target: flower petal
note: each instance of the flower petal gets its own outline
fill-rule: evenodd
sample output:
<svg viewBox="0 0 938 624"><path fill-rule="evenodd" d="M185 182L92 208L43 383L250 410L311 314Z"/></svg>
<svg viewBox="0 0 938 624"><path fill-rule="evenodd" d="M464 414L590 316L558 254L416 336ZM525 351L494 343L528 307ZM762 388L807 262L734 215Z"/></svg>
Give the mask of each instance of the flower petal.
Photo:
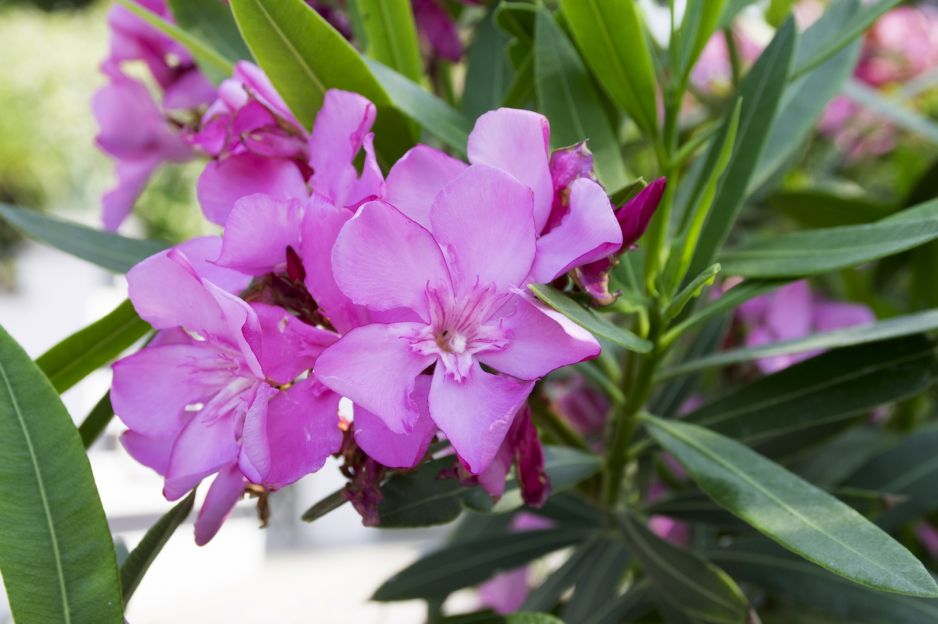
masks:
<svg viewBox="0 0 938 624"><path fill-rule="evenodd" d="M616 211L617 218L621 226L623 242L623 251L630 249L639 239L643 235L660 203L666 187L666 179L662 177L655 180L641 191L633 198Z"/></svg>
<svg viewBox="0 0 938 624"><path fill-rule="evenodd" d="M519 409L530 393L535 382L520 381L504 375L492 375L482 370L478 363L474 363L468 375L460 382L456 382L441 365L435 368L429 398L431 416L450 441L454 449L473 474L480 474L489 467L500 447Z"/></svg>
<svg viewBox="0 0 938 624"><path fill-rule="evenodd" d="M385 199L404 214L427 229L431 229L430 220L430 211L435 197L446 184L464 171L467 165L437 149L424 145L418 145L411 149L393 165L387 177Z"/></svg>
<svg viewBox="0 0 938 624"><path fill-rule="evenodd" d="M246 152L217 161L212 161L207 164L198 181L197 188L198 199L206 218L216 224L224 225L236 202L243 197L258 193L268 195L276 199L305 199L308 195L306 184L298 167L291 160L266 158Z"/></svg>
<svg viewBox="0 0 938 624"><path fill-rule="evenodd" d="M261 333L261 346L259 359L264 375L280 384L288 384L304 371L312 368L317 358L324 349L338 340L339 336L333 332L307 324L280 307L259 303L250 304L259 318Z"/></svg>
<svg viewBox="0 0 938 624"><path fill-rule="evenodd" d="M265 410L254 410L245 419L242 441L242 457L247 456L249 462L242 462L242 468L249 467L248 475L251 480L272 488L280 488L320 469L330 455L339 451L342 443L342 433L339 427L338 407L340 396L324 387L311 377L297 383L285 391L277 392Z"/></svg>
<svg viewBox="0 0 938 624"><path fill-rule="evenodd" d="M417 311L426 319L427 311L426 293L428 289L449 289L450 278L440 247L429 232L388 204L378 201L365 203L340 231L332 252L332 261L335 280L342 291L354 302L375 310L407 308Z"/></svg>
<svg viewBox="0 0 938 624"><path fill-rule="evenodd" d="M414 323L396 323L388 325L375 324L353 329L321 354L316 364L315 375L326 386L351 400L357 405L379 416L391 430L397 433L412 432L419 415L418 404L412 396L417 376L434 361L434 357L419 355L412 350L405 337L419 330L423 325Z"/></svg>
<svg viewBox="0 0 938 624"><path fill-rule="evenodd" d="M219 266L216 262L222 250L222 238L217 236L205 236L191 239L176 246L177 249L184 253L190 265L200 277L233 294L238 294L248 287L252 278L243 272Z"/></svg>
<svg viewBox="0 0 938 624"><path fill-rule="evenodd" d="M539 303L517 294L508 305L514 308L498 321L502 329L508 332L508 346L502 350L478 353L478 357L483 363L500 371L522 379L531 380L537 379L558 368L596 357L601 351L600 345L589 332L557 312Z"/></svg>
<svg viewBox="0 0 938 624"><path fill-rule="evenodd" d="M574 181L569 188L569 210L560 223L537 240L537 253L531 273L531 280L537 283L548 283L575 267L604 258L616 252L622 246L622 232L605 191L597 183L584 177Z"/></svg>
<svg viewBox="0 0 938 624"><path fill-rule="evenodd" d="M194 526L196 544L202 546L209 542L216 534L225 520L244 493L245 481L236 463L220 471L214 480L208 492L200 510Z"/></svg>
<svg viewBox="0 0 938 624"><path fill-rule="evenodd" d="M127 430L121 435L120 440L128 454L140 463L152 469L161 475L165 475L169 463L169 459L175 439L174 437L160 438L149 437L132 430Z"/></svg>
<svg viewBox="0 0 938 624"><path fill-rule="evenodd" d="M540 232L546 223L552 207L553 189L549 167L549 145L550 129L548 120L542 115L524 110L502 108L480 116L468 140L468 154L471 164L483 164L498 168L509 173L531 189L534 194L534 217L536 230Z"/></svg>
<svg viewBox="0 0 938 624"><path fill-rule="evenodd" d="M286 262L286 250L288 246L298 250L300 246L300 226L303 216L303 204L298 199L276 199L267 195L255 194L241 198L236 202L225 223L222 249L217 261L221 265L255 276L278 271L284 267Z"/></svg>
<svg viewBox="0 0 938 624"><path fill-rule="evenodd" d="M417 378L412 398L416 403L419 416L413 426L413 431L408 433L396 433L389 428L380 417L359 406L355 406L354 413L353 428L355 440L365 453L382 465L393 468L410 468L415 466L422 460L437 430L436 426L429 414L428 397L430 382L430 377L422 375Z"/></svg>
<svg viewBox="0 0 938 624"><path fill-rule="evenodd" d="M532 216L533 198L531 191L506 173L485 165L474 165L444 187L435 198L430 216L433 235L444 251L454 284L460 292L468 292L477 285L487 286L493 283L499 293L521 284L530 271L535 254L535 230Z"/></svg>
<svg viewBox="0 0 938 624"><path fill-rule="evenodd" d="M157 157L146 157L141 159L123 160L118 161L116 168L117 176L117 185L102 197L102 224L107 231L116 231L123 221L130 215L137 200L148 183L154 171L163 161Z"/></svg>

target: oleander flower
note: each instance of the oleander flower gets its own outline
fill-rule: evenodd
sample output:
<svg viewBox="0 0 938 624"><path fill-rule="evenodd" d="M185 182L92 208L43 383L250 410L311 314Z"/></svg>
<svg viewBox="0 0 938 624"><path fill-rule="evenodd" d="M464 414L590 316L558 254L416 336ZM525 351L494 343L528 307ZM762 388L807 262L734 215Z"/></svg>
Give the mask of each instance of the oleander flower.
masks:
<svg viewBox="0 0 938 624"><path fill-rule="evenodd" d="M353 328L319 357L316 374L324 384L381 418L389 430L403 435L416 429L418 418L417 378L432 367L428 397L429 417L448 439L471 473L478 475L490 466L536 379L557 368L597 356L600 346L587 332L532 299L523 289L540 275L535 193L510 175L487 165L473 165L444 185L428 207L412 201L407 213L384 201L368 201L341 228L332 251L332 271L335 284L351 302L388 319ZM555 252L554 265L570 262ZM427 227L407 215L418 215Z"/></svg>
<svg viewBox="0 0 938 624"><path fill-rule="evenodd" d="M216 266L210 260L220 252L218 238L197 239L138 263L127 275L131 299L139 315L159 331L155 340L143 349L115 363L111 398L116 414L130 428L121 439L131 456L164 476L164 494L169 501L182 497L207 477L217 473L196 523L196 543L203 544L211 539L249 482L275 490L321 468L327 457L340 449L342 439L338 416L339 396L320 384L312 370L321 350L336 340L334 333L306 324L279 307L259 303L249 304L233 293L245 288L248 277Z"/></svg>

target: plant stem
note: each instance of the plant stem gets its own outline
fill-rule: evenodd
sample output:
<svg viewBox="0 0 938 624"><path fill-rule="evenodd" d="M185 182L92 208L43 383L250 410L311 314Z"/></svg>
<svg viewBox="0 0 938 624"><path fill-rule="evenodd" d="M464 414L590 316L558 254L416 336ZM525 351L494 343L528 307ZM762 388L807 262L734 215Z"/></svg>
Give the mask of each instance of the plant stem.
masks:
<svg viewBox="0 0 938 624"><path fill-rule="evenodd" d="M592 453L592 450L582 436L573 429L566 420L562 419L551 407L539 390L535 390L531 395L530 405L535 419L553 434L561 442L569 446Z"/></svg>

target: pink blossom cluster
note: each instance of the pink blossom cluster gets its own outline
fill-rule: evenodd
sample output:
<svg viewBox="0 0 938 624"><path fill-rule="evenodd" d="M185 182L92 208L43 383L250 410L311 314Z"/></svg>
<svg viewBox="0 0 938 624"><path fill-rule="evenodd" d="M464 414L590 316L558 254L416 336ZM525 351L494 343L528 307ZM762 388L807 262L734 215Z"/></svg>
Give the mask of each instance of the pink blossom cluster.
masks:
<svg viewBox="0 0 938 624"><path fill-rule="evenodd" d="M198 197L206 218L224 227L222 236L192 240L145 260L127 273L130 297L138 313L159 332L145 348L115 363L111 397L116 413L129 428L122 440L130 454L165 477L164 496L175 500L216 474L196 524L197 542L207 543L246 487L276 490L320 469L331 454L345 458L351 481L347 494L369 523L376 522L377 485L388 469L410 469L423 461L433 438L446 439L458 459L459 474L499 497L509 470L515 465L524 499L533 505L543 502L549 493L541 446L526 401L535 383L553 370L597 356L601 347L587 331L533 298L526 286L550 283L586 268L600 285L618 253L633 246L651 218L662 183L617 210L592 175L592 158L583 144L551 153L549 123L540 114L504 108L479 117L467 143L468 164L424 144L412 148L383 175L372 149L376 106L358 94L330 89L310 133L300 126L259 68L242 61L186 135L188 144L211 156L198 182ZM339 415L343 397L354 407Z"/></svg>

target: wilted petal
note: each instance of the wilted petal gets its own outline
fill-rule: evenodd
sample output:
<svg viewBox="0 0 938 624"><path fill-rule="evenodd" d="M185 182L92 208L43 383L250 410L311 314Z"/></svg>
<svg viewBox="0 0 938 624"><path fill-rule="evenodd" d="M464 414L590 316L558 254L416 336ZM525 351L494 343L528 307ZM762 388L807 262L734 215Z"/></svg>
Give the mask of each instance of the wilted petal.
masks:
<svg viewBox="0 0 938 624"><path fill-rule="evenodd" d="M330 455L339 451L342 441L338 415L339 395L319 384L314 377L310 377L275 395L265 410L252 411L245 419L242 442L242 456L246 455L250 460L242 465L257 472L247 473L251 480L275 488L282 487L320 469Z"/></svg>
<svg viewBox="0 0 938 624"><path fill-rule="evenodd" d="M573 182L569 189L569 209L562 221L537 241L537 252L530 278L537 283L549 283L572 268L591 262L600 260L615 253L622 245L622 233L606 193L597 183L584 177Z"/></svg>
<svg viewBox="0 0 938 624"><path fill-rule="evenodd" d="M550 174L548 157L550 128L547 119L540 114L524 110L503 108L483 114L477 121L468 141L468 155L471 163L488 165L508 172L532 190L534 194L534 218L536 230L540 232L544 227L550 214L553 197L553 185Z"/></svg>
<svg viewBox="0 0 938 624"><path fill-rule="evenodd" d="M208 492L200 510L194 526L196 544L202 546L209 542L219 530L222 524L243 494L245 486L245 481L236 463L219 471Z"/></svg>
<svg viewBox="0 0 938 624"><path fill-rule="evenodd" d="M432 418L450 441L454 449L473 474L479 474L488 468L499 449L518 410L533 389L533 382L520 381L504 375L494 375L484 372L476 362L466 377L460 382L455 381L442 366L437 366L434 372L429 401Z"/></svg>
<svg viewBox="0 0 938 624"><path fill-rule="evenodd" d="M275 199L266 195L255 194L241 198L235 204L225 224L221 253L217 263L251 275L260 275L281 270L286 266L286 247L300 248L300 230L303 217L303 205L299 199Z"/></svg>
<svg viewBox="0 0 938 624"><path fill-rule="evenodd" d="M411 149L392 166L386 181L386 201L394 206L404 214L427 229L431 229L430 212L434 198L445 185L464 171L468 165L436 149L425 145L418 145Z"/></svg>
<svg viewBox="0 0 938 624"><path fill-rule="evenodd" d="M549 479L546 473L543 449L532 419L530 407L526 405L520 410L513 424L511 435L516 446L517 462L517 473L522 497L526 505L533 507L539 507L545 503L550 494L551 487Z"/></svg>
<svg viewBox="0 0 938 624"><path fill-rule="evenodd" d="M445 7L437 0L412 0L413 13L418 32L430 45L433 55L455 62L459 61L463 53L463 48L457 25Z"/></svg>
<svg viewBox="0 0 938 624"><path fill-rule="evenodd" d="M355 440L365 453L382 465L392 468L410 468L416 466L425 455L437 430L436 426L429 414L428 397L430 376L418 376L412 397L419 415L413 425L413 431L408 433L396 433L389 429L381 418L359 406L355 406L353 425Z"/></svg>
<svg viewBox="0 0 938 624"><path fill-rule="evenodd" d="M442 253L437 243L429 232L388 204L376 201L364 204L342 229L338 236L332 252L332 261L335 280L339 287L353 302L377 310L408 308L419 312L426 319L427 310L426 293L428 288L439 289L450 289L450 278Z"/></svg>
<svg viewBox="0 0 938 624"><path fill-rule="evenodd" d="M535 380L558 368L596 357L601 351L600 345L589 332L552 309L525 297L515 295L512 301L513 309L498 321L508 335L508 345L504 349L485 352L478 354L479 359L488 366L521 379Z"/></svg>
<svg viewBox="0 0 938 624"><path fill-rule="evenodd" d="M326 386L383 419L386 425L396 433L412 432L419 415L418 404L412 396L417 376L434 361L434 356L420 355L413 351L406 337L418 331L423 326L415 323L397 323L389 325L369 325L352 330L321 354L316 364L316 376Z"/></svg>
<svg viewBox="0 0 938 624"><path fill-rule="evenodd" d="M643 189L633 198L616 211L616 215L621 227L624 251L632 247L645 232L657 208L664 193L666 185L666 178L658 178Z"/></svg>
<svg viewBox="0 0 938 624"><path fill-rule="evenodd" d="M199 201L206 218L216 224L224 225L231 211L238 200L249 195L260 194L283 200L294 198L305 200L308 194L303 176L295 163L290 160L265 158L251 153L242 153L217 161L212 161L207 164L198 181L197 192Z"/></svg>
<svg viewBox="0 0 938 624"><path fill-rule="evenodd" d="M493 284L498 292L503 292L521 283L530 270L535 256L535 231L532 216L533 200L531 191L508 174L488 166L474 165L444 187L436 197L430 214L433 235L444 251L453 281L459 293L465 293L480 285L484 287Z"/></svg>

